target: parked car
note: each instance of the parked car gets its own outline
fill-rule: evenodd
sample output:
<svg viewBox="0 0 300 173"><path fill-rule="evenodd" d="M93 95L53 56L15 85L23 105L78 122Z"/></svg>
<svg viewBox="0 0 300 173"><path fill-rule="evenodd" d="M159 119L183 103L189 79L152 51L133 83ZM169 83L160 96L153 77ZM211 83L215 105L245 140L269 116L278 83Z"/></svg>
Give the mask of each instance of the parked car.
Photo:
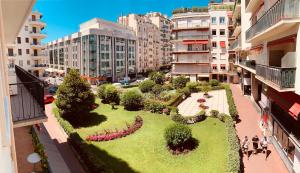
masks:
<svg viewBox="0 0 300 173"><path fill-rule="evenodd" d="M44 104L48 104L53 102L55 100L53 96L51 95L45 95L44 98Z"/></svg>
<svg viewBox="0 0 300 173"><path fill-rule="evenodd" d="M51 86L50 88L49 86L48 92L51 94L55 94L58 88L57 86Z"/></svg>

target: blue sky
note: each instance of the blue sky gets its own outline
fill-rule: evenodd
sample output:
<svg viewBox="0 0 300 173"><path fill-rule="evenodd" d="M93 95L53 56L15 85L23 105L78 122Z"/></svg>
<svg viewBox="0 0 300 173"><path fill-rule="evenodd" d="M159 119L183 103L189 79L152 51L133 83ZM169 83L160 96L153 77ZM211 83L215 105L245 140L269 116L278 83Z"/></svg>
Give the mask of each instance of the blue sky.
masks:
<svg viewBox="0 0 300 173"><path fill-rule="evenodd" d="M116 21L118 16L127 14L132 13L143 14L152 11L152 12L156 11L161 12L170 16L173 9L181 7L203 6L207 6L209 0L37 0L33 10L37 10L43 13L43 19L47 25L45 29L48 35L48 37L42 41L44 42L48 42L72 33L78 31L79 27L79 24L84 22L95 17L101 18L107 20Z"/></svg>

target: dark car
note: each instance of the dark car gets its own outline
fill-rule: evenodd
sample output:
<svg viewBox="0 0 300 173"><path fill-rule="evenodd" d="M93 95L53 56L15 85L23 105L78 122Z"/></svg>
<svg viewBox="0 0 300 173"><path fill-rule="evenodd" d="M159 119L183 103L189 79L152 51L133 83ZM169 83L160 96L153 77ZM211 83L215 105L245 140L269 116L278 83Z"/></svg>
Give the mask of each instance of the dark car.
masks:
<svg viewBox="0 0 300 173"><path fill-rule="evenodd" d="M53 96L51 95L45 95L44 98L44 104L48 104L53 102L55 100Z"/></svg>
<svg viewBox="0 0 300 173"><path fill-rule="evenodd" d="M49 86L48 92L51 94L55 94L58 88L57 86L51 86L50 88Z"/></svg>

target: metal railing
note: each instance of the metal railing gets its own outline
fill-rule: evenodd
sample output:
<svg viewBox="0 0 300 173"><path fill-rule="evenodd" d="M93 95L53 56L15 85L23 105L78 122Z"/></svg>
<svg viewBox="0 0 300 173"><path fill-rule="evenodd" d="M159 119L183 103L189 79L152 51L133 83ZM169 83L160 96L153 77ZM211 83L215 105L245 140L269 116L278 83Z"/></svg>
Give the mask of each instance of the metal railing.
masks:
<svg viewBox="0 0 300 173"><path fill-rule="evenodd" d="M35 64L33 65L31 66L33 67L46 67L46 64Z"/></svg>
<svg viewBox="0 0 300 173"><path fill-rule="evenodd" d="M248 40L252 38L258 34L262 32L284 19L287 19L299 17L299 0L278 0L269 10L264 13L264 15L259 18L255 24L254 24L247 30L246 35L246 39Z"/></svg>
<svg viewBox="0 0 300 173"><path fill-rule="evenodd" d="M207 40L211 37L208 35L189 35L185 36L178 36L173 39L178 40L190 40L188 39L193 40Z"/></svg>
<svg viewBox="0 0 300 173"><path fill-rule="evenodd" d="M243 60L245 61L241 61L238 63L242 65L250 68L256 70L256 61L254 60Z"/></svg>
<svg viewBox="0 0 300 173"><path fill-rule="evenodd" d="M259 76L260 76L267 80L272 82L281 88L294 88L295 86L295 80L296 72L296 68L285 68L269 66L257 64L256 67L256 75Z"/></svg>
<svg viewBox="0 0 300 173"><path fill-rule="evenodd" d="M15 122L33 119L37 118L46 117L45 113L44 98L44 85L42 81L25 70L18 66L15 66L15 71L17 79L17 83L10 84L11 106L13 121Z"/></svg>

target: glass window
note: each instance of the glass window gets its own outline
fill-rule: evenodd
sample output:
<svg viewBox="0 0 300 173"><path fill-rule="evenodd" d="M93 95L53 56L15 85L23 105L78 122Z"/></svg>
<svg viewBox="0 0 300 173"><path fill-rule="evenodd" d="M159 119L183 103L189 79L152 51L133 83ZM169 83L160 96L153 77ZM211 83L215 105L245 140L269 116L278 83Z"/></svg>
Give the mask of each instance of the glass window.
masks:
<svg viewBox="0 0 300 173"><path fill-rule="evenodd" d="M26 49L26 54L30 54L30 50L28 49Z"/></svg>
<svg viewBox="0 0 300 173"><path fill-rule="evenodd" d="M22 55L22 49L18 49L18 55Z"/></svg>
<svg viewBox="0 0 300 173"><path fill-rule="evenodd" d="M211 19L211 23L214 24L216 24L216 17L212 17Z"/></svg>
<svg viewBox="0 0 300 173"><path fill-rule="evenodd" d="M17 37L17 43L20 44L21 44L21 37Z"/></svg>
<svg viewBox="0 0 300 173"><path fill-rule="evenodd" d="M26 43L29 43L29 38L25 38Z"/></svg>
<svg viewBox="0 0 300 173"><path fill-rule="evenodd" d="M221 24L225 24L225 17L220 17L219 20L220 20L219 23Z"/></svg>
<svg viewBox="0 0 300 173"><path fill-rule="evenodd" d="M225 29L220 29L220 35L224 36L225 34Z"/></svg>
<svg viewBox="0 0 300 173"><path fill-rule="evenodd" d="M213 29L212 31L212 35L215 35L213 36L218 35L216 33L216 29Z"/></svg>
<svg viewBox="0 0 300 173"><path fill-rule="evenodd" d="M216 42L212 42L212 47L216 48L217 47L217 43Z"/></svg>
<svg viewBox="0 0 300 173"><path fill-rule="evenodd" d="M27 60L27 65L30 65L30 60Z"/></svg>

